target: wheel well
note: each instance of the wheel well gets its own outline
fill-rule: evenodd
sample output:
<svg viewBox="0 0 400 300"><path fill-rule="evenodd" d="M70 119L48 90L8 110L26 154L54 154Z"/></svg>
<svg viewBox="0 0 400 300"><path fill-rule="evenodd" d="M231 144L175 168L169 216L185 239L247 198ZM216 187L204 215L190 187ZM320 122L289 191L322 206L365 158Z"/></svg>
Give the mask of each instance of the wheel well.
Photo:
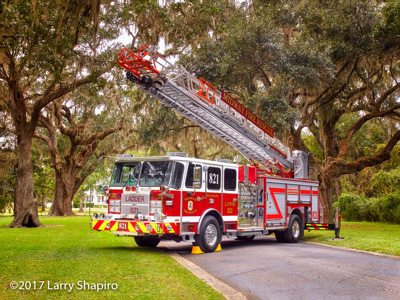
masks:
<svg viewBox="0 0 400 300"><path fill-rule="evenodd" d="M292 213L293 214L297 215L299 217L301 225L300 223L300 226L303 230L305 226L304 221L304 219L302 214L299 209L297 209L297 208L293 210ZM301 236L299 237L303 237L304 235L304 230L301 231Z"/></svg>
<svg viewBox="0 0 400 300"><path fill-rule="evenodd" d="M225 232L224 227L224 223L222 217L218 211L212 209L204 213L202 217L201 216L200 221L197 228L197 232L198 234L201 226L201 224L206 216L211 216L215 217L218 222L220 227L221 233L223 233Z"/></svg>

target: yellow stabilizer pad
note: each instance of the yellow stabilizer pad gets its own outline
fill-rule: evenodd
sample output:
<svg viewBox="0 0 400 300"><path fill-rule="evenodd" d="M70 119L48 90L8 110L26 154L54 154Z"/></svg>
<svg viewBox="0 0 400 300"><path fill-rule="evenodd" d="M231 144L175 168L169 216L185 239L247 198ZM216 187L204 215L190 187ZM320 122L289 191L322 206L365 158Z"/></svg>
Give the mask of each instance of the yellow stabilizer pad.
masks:
<svg viewBox="0 0 400 300"><path fill-rule="evenodd" d="M220 251L222 251L221 244L219 244L216 250L215 251L215 252Z"/></svg>
<svg viewBox="0 0 400 300"><path fill-rule="evenodd" d="M202 254L204 253L200 248L199 246L194 246L193 245L191 254Z"/></svg>

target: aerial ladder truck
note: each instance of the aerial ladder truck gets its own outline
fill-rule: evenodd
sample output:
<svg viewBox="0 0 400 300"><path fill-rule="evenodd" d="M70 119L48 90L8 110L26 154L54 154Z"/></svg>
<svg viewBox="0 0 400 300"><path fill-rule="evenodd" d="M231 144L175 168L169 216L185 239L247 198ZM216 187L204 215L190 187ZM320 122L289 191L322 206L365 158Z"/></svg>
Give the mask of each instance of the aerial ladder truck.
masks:
<svg viewBox="0 0 400 300"><path fill-rule="evenodd" d="M292 152L276 138L272 128L226 92L216 88L202 78L197 78L183 68L169 62L153 47L142 45L136 54L124 48L119 55L118 64L126 69L126 78L143 91L233 147L246 158L250 165L240 165L240 156L236 156L233 162L224 158L213 161L188 157L187 153L175 152L155 157L134 157L130 155L122 155L116 159L109 187L104 187L108 197L108 214L94 214L91 223L91 229L109 231L118 236L133 236L139 246L155 247L163 239L193 243L194 252L211 252L219 250L222 236L244 240L252 240L255 236L274 234L278 242L297 243L306 230L326 230L335 229L335 224L324 224L324 212L318 182L309 180L308 154L298 150Z"/></svg>

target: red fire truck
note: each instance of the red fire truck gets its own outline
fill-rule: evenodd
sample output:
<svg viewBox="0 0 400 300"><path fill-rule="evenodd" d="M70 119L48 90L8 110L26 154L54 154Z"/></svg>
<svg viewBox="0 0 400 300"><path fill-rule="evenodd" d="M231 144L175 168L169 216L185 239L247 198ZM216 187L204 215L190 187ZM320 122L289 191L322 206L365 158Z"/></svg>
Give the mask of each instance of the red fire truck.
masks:
<svg viewBox="0 0 400 300"><path fill-rule="evenodd" d="M189 119L238 150L252 164L245 166L240 164L240 156L235 157L234 161L223 158L213 161L191 158L185 153L170 153L161 157L134 157L124 154L115 160L110 186L106 188L108 198L108 214L92 215L91 229L109 231L119 236L133 236L139 246L156 247L162 238L191 243L202 252L212 252L220 249L220 243L223 235L241 240L251 240L257 235L268 235L274 233L278 242L297 243L307 229L317 229L322 230L335 229L335 224L323 224L323 209L319 191L319 183L308 179L308 154L297 150L292 152L275 138L273 129L224 91L219 91L203 79L198 79L184 69L169 63L156 50L143 45L136 55L125 48L121 51L118 63L127 70L127 78L145 92Z"/></svg>

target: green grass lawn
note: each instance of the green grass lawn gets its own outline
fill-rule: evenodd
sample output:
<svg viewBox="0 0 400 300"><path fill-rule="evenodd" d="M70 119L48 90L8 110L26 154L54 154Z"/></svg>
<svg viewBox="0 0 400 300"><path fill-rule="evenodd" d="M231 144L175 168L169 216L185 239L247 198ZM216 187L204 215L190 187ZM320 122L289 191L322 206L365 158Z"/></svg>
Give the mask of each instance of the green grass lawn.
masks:
<svg viewBox="0 0 400 300"><path fill-rule="evenodd" d="M346 238L342 240L327 241L335 236L333 231L317 231L305 232L305 236L303 240L338 246L346 247L360 250L377 252L385 254L400 256L400 225L395 225L383 223L363 222L342 222L342 226L340 236Z"/></svg>
<svg viewBox="0 0 400 300"><path fill-rule="evenodd" d="M107 232L97 232L89 229L89 216L63 218L41 217L41 222L48 226L43 228L12 228L0 227L0 299L46 299L50 298L63 299L79 298L84 299L224 299L221 295L180 265L176 261L159 249L150 249L137 247L132 237L117 237ZM14 281L21 285L20 281L29 281L32 286L30 290L12 290L9 284ZM62 290L54 290L59 283L64 283L74 284L72 291ZM92 283L105 285L110 284L107 290L91 291ZM8 225L12 221L12 217L0 217L0 226ZM119 286L116 290L112 290L111 283L115 283ZM38 289L42 279L44 283L41 290ZM84 282L88 283L83 290ZM33 290L35 282L37 290Z"/></svg>

